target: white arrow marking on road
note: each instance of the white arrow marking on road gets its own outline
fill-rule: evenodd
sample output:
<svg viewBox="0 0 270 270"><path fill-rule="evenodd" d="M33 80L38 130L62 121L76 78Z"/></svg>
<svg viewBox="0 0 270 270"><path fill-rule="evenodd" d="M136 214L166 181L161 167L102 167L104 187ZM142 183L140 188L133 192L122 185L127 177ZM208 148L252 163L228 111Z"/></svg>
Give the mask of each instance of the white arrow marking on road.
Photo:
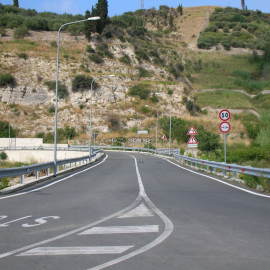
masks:
<svg viewBox="0 0 270 270"><path fill-rule="evenodd" d="M141 217L149 217L154 216L153 212L148 208L146 207L144 203L141 203L139 206L132 210L118 217L119 218L124 218Z"/></svg>
<svg viewBox="0 0 270 270"><path fill-rule="evenodd" d="M39 247L26 252L22 253L16 256L43 256L62 255L86 255L107 254L120 254L128 250L129 249L134 247L132 246L102 246L98 247Z"/></svg>
<svg viewBox="0 0 270 270"><path fill-rule="evenodd" d="M145 226L121 226L101 227L95 227L85 231L79 234L80 235L84 235L103 234L124 234L143 233L150 233L159 232L159 226L157 225L147 225Z"/></svg>

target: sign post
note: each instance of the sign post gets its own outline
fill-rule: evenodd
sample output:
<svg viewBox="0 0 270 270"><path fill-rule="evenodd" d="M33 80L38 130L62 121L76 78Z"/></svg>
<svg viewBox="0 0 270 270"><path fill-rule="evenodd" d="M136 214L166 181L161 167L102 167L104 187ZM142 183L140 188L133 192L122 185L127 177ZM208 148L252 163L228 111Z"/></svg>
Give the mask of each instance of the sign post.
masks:
<svg viewBox="0 0 270 270"><path fill-rule="evenodd" d="M219 128L220 132L223 133L224 137L224 162L227 163L227 138L228 134L231 130L231 124L228 122L231 118L231 114L229 110L223 110L219 112L219 118L222 122L220 123Z"/></svg>

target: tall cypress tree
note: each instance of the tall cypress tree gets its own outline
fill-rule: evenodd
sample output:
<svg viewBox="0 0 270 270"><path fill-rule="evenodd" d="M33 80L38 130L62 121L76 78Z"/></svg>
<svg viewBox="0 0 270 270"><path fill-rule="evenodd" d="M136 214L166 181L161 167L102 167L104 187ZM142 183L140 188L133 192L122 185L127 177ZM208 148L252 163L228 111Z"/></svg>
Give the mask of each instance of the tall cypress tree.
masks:
<svg viewBox="0 0 270 270"><path fill-rule="evenodd" d="M98 16L100 16L101 19L98 21L97 22L97 32L101 34L106 25L108 21L108 1L106 0L99 0L96 6L96 8Z"/></svg>
<svg viewBox="0 0 270 270"><path fill-rule="evenodd" d="M247 9L246 8L245 0L241 0L241 5L243 10Z"/></svg>
<svg viewBox="0 0 270 270"><path fill-rule="evenodd" d="M91 12L87 10L85 15L87 19L89 17L99 16L101 19L97 21L90 21L85 23L85 35L88 40L90 40L91 36L91 32L92 33L98 32L100 35L108 22L108 1L106 0L98 0L98 2L94 8L93 6Z"/></svg>
<svg viewBox="0 0 270 270"><path fill-rule="evenodd" d="M13 0L13 6L18 7L19 7L19 0Z"/></svg>

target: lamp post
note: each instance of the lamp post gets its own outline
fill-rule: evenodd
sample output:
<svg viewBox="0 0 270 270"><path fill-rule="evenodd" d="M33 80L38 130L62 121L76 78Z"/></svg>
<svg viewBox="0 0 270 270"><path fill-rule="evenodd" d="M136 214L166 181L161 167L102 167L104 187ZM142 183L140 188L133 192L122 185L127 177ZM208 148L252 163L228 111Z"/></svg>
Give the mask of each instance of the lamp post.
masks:
<svg viewBox="0 0 270 270"><path fill-rule="evenodd" d="M55 108L54 127L54 175L58 174L57 173L57 135L58 117L58 97L59 77L59 70L60 62L59 64L60 48L60 44L61 30L66 26L70 25L84 22L89 21L93 21L98 20L101 18L99 17L92 17L85 19L67 23L61 25L58 31L57 38L57 49L56 68L56 77L55 104Z"/></svg>
<svg viewBox="0 0 270 270"><path fill-rule="evenodd" d="M170 117L169 126L170 124L169 131L169 153L171 156L171 150L172 136L172 114L170 110Z"/></svg>
<svg viewBox="0 0 270 270"><path fill-rule="evenodd" d="M92 129L92 114L93 100L92 96L93 90L93 86L96 81L93 77L91 84L91 89L90 87L91 95L90 111L89 118L89 124L90 132L89 137L90 135L89 144L89 155L91 158L92 152L92 138L93 134ZM113 78L111 77L116 77L115 75L111 74L112 75L108 75L100 76L101 77L108 77Z"/></svg>

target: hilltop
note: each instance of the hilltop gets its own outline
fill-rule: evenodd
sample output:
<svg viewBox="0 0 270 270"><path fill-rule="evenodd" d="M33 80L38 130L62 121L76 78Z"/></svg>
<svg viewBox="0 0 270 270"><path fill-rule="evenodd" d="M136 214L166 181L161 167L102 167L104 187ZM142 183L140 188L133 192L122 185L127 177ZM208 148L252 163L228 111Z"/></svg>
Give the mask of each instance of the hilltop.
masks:
<svg viewBox="0 0 270 270"><path fill-rule="evenodd" d="M223 42L216 40L216 44L202 48L203 43L211 34L228 38L235 35L234 31L239 25L233 25L229 20L217 29L220 14L225 14L234 21L232 14L239 13L246 21L240 23L241 36L246 34L251 25L259 25L255 33L268 26L268 15L254 12L242 14L241 10L212 7L200 7L177 9L162 6L157 10L139 10L111 18L101 35L93 34L88 41L83 34L84 25L67 29L62 33L60 103L59 122L60 128L73 127L76 131L76 141L83 143L88 139L89 111L92 106L94 115L94 125L100 143L109 143L111 138L135 138L137 129L148 129L151 137L155 137L156 115L167 117L171 111L174 117L187 121L178 124L203 126L202 133L217 135L217 110L223 107L232 108L234 115L232 123L235 128L229 138L229 144L241 143L248 145L253 144L258 136L268 136L260 133L261 117L268 110L270 101L267 89L270 89L269 64L264 58L264 45L247 48L249 46L228 49ZM13 127L17 129L17 136L41 136L48 142L52 141L55 66L56 44L56 29L64 22L83 18L82 16L60 15L49 13L39 13L5 6L6 12L0 6L0 14L2 11L0 47L0 73L6 75L0 79L1 119L10 121ZM185 147L185 136L179 138L175 132L175 147ZM160 135L167 134L166 121L159 131ZM95 78L94 91L90 91L91 78ZM254 33L253 37L260 43L261 35ZM160 146L167 146L163 142L159 141ZM17 23L23 20L24 27Z"/></svg>

